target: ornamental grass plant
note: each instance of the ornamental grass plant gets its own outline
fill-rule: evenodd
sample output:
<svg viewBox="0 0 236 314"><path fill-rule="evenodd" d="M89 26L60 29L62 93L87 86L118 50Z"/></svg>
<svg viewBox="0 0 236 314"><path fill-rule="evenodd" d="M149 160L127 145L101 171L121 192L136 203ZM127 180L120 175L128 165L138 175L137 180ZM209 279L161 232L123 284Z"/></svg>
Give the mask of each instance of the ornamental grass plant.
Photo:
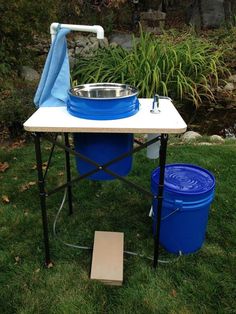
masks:
<svg viewBox="0 0 236 314"><path fill-rule="evenodd" d="M141 30L139 39L133 38L132 50L126 50L118 46L117 47L109 46L108 48L98 49L93 57L79 57L77 64L72 74L72 79L77 83L112 82L123 83L132 85L138 88L139 92L139 97L153 97L154 93L171 97L176 100L187 100L193 102L197 108L205 98L209 102L214 102L215 98L211 90L217 88L219 81L228 71L223 61L223 52L210 42L198 37L190 32L179 35L175 33L166 33L158 37L150 33L146 33Z"/></svg>

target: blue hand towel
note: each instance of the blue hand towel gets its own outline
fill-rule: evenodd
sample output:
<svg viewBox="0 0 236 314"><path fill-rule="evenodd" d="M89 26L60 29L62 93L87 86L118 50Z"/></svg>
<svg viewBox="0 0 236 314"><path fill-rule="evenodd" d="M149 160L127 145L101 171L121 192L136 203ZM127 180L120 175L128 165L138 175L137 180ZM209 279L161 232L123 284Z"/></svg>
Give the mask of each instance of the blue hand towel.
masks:
<svg viewBox="0 0 236 314"><path fill-rule="evenodd" d="M70 87L70 72L68 55L67 51L67 47L66 36L70 31L69 29L64 29L59 29L53 42L50 48L47 58L40 81L35 95L34 101L35 105L39 107L43 106L47 107L56 106L66 106L66 103L68 95L68 91Z"/></svg>

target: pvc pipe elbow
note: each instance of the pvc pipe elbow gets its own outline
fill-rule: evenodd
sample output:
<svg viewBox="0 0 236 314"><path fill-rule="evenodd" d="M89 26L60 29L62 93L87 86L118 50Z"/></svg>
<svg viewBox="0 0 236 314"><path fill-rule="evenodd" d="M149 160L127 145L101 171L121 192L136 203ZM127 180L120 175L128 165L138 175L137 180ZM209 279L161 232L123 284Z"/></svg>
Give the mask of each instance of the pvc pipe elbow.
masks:
<svg viewBox="0 0 236 314"><path fill-rule="evenodd" d="M98 25L94 25L95 31L96 29L97 39L104 39L104 30L102 26Z"/></svg>
<svg viewBox="0 0 236 314"><path fill-rule="evenodd" d="M53 41L56 35L59 24L62 28L66 28L71 30L85 32L92 32L97 34L97 38L100 39L104 39L104 30L102 26L98 25L88 26L90 25L80 25L66 24L52 23L50 27L50 32L52 41Z"/></svg>
<svg viewBox="0 0 236 314"><path fill-rule="evenodd" d="M53 41L56 35L59 24L60 23L55 23L55 22L51 24L50 27L51 43Z"/></svg>

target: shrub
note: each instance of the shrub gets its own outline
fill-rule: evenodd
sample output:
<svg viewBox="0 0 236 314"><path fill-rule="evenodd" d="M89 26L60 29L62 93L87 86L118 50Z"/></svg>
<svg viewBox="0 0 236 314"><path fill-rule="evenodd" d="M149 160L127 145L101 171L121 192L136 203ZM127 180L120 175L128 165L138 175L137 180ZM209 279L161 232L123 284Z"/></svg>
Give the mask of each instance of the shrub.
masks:
<svg viewBox="0 0 236 314"><path fill-rule="evenodd" d="M11 138L13 138L19 135L23 132L23 124L25 121L35 110L32 99L33 99L34 89L32 86L21 83L17 83L15 87L8 87L1 91L0 98L0 129L7 129Z"/></svg>
<svg viewBox="0 0 236 314"><path fill-rule="evenodd" d="M49 28L50 20L53 20L55 13L55 1L49 0L38 1L18 0L9 0L7 1L0 1L0 7L1 25L0 27L1 35L0 56L3 61L0 68L0 75L6 75L12 70L17 70L21 64L21 62L25 61L30 51L28 51L28 45L33 42L33 35L37 32L42 32Z"/></svg>
<svg viewBox="0 0 236 314"><path fill-rule="evenodd" d="M120 47L111 47L104 49L99 49L93 57L85 58L79 58L77 65L71 77L79 83L106 82L117 82L129 84L136 86L139 90L139 97L153 97L154 93L162 95L167 95L176 100L188 99L194 103L197 108L204 98L214 102L214 96L211 90L212 87L217 88L220 76L227 72L222 59L222 55L221 51L216 49L212 44L189 33L184 35L176 40L175 34L171 35L164 34L163 36L158 37L142 32L138 40L134 39L132 48L129 52Z"/></svg>
<svg viewBox="0 0 236 314"><path fill-rule="evenodd" d="M236 24L235 26L231 25L230 27L222 27L216 30L208 30L207 35L208 40L212 42L215 45L219 47L223 52L224 50L223 59L225 63L226 63L228 67L235 71L236 67L236 57L235 59L236 51L236 40L235 42L236 34Z"/></svg>

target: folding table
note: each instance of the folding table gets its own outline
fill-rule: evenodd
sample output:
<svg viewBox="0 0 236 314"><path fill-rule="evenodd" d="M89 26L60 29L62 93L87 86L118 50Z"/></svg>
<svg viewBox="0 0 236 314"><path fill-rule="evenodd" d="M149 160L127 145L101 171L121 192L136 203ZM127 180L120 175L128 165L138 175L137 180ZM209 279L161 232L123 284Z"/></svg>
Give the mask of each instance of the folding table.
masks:
<svg viewBox="0 0 236 314"><path fill-rule="evenodd" d="M66 107L40 107L24 124L25 130L31 132L34 137L37 167L40 202L42 218L45 252L45 265L51 263L48 229L47 209L46 200L47 197L62 189L67 188L69 212L73 213L72 202L72 187L73 183L77 182L98 171L102 170L121 180L149 196L158 199L158 212L156 229L156 233L154 237L154 250L153 265L155 269L158 265L159 247L159 241L164 182L164 175L165 169L168 134L179 134L185 132L187 127L184 121L174 106L170 98L166 97L160 97L159 102L159 113L152 113L152 107L153 99L139 99L140 105L140 110L133 116L121 119L113 120L91 120L78 118L69 114ZM103 165L98 164L82 155L70 147L68 134L77 132L96 133L122 133L145 134L156 134L157 136L153 139L144 143L137 140L138 146L129 152L123 154ZM151 145L160 140L160 154L159 158L160 174L157 197L156 196L130 180L115 173L107 167L113 163ZM46 191L45 185L47 173L54 150L55 145L65 150L66 178L66 182L60 186L55 188L51 191ZM96 169L72 179L71 177L70 154L77 156L96 166ZM42 159L41 142L42 137L53 143L45 171L43 171ZM56 140L55 133L64 133L64 144Z"/></svg>

